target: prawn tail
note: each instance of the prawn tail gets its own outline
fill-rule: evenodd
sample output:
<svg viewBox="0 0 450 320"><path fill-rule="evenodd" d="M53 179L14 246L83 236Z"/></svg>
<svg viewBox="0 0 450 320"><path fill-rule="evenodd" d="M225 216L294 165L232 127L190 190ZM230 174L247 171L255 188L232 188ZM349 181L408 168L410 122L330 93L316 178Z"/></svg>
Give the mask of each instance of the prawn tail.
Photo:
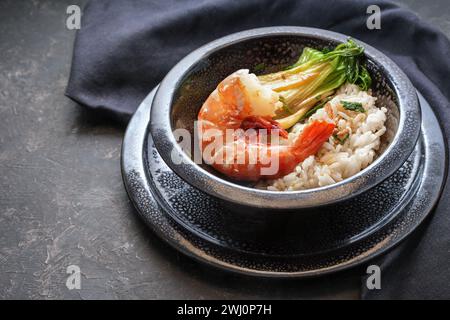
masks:
<svg viewBox="0 0 450 320"><path fill-rule="evenodd" d="M308 157L317 153L323 144L323 143L327 141L332 134L335 128L335 124L324 121L317 120L306 126L301 133L294 143L292 149L299 162L302 161Z"/></svg>

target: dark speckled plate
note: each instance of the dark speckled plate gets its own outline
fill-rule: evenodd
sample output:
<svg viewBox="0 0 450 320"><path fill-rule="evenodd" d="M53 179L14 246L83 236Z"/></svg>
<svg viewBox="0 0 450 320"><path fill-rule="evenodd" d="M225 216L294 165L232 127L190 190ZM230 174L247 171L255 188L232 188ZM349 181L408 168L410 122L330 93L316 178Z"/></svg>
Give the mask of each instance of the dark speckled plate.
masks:
<svg viewBox="0 0 450 320"><path fill-rule="evenodd" d="M428 103L420 95L420 100L423 114L422 133L414 152L400 170L383 183L363 194L334 206L323 208L320 215L314 215L314 211L309 212L311 217L320 216L320 220L311 218L307 225L296 220L295 215L267 217L255 221L254 216L247 221L245 215L230 214L224 203L193 188L172 172L162 160L153 145L152 139L148 132L149 116L154 90L143 102L129 124L124 140L122 154L122 172L127 191L141 217L160 237L179 250L199 260L224 269L254 275L276 277L302 277L324 274L354 266L382 253L396 245L416 228L431 211L439 196L442 186L446 163L445 145L439 124Z"/></svg>

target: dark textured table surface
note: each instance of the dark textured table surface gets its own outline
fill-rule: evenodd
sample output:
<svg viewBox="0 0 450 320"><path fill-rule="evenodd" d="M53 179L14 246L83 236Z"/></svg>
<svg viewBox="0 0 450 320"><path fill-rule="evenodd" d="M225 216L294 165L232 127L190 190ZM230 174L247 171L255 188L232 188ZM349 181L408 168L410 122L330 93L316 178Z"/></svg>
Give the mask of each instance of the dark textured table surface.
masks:
<svg viewBox="0 0 450 320"><path fill-rule="evenodd" d="M358 298L360 278L365 273L361 268L319 279L287 281L263 280L238 276L208 268L181 255L153 235L137 217L123 187L120 171L120 148L125 126L104 115L88 111L65 97L64 92L70 68L72 47L75 32L65 28L66 9L69 4L83 5L85 1L70 0L56 1L34 0L26 1L2 0L0 6L0 298L53 299L109 299L164 298L169 299L294 298ZM401 0L414 11L450 36L450 13L448 0L431 1ZM81 270L81 289L68 290L66 286L66 267L77 264Z"/></svg>

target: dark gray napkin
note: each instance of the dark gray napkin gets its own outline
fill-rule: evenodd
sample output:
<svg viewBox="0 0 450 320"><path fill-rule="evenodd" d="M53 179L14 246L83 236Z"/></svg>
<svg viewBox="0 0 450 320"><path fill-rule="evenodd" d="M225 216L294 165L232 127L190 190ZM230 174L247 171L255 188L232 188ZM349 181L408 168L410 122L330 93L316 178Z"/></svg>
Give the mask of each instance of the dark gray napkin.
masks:
<svg viewBox="0 0 450 320"><path fill-rule="evenodd" d="M406 72L416 87L432 105L445 129L445 136L449 137L450 121L450 42L442 33L422 21L414 14L389 1L362 1L340 0L328 1L306 0L252 0L248 1L236 0L149 1L141 0L96 0L88 3L83 11L82 26L76 37L71 74L66 93L69 97L91 108L107 110L123 116L131 115L143 99L175 63L188 53L211 40L235 32L257 27L285 25L318 27L343 33L366 42L387 54ZM380 264L382 269L382 291L366 291L364 284L362 298L450 298L450 216L446 214L450 205L450 191L446 187L432 219L401 246L375 263ZM367 7L374 4L378 5L382 11L381 30L370 30L366 27Z"/></svg>

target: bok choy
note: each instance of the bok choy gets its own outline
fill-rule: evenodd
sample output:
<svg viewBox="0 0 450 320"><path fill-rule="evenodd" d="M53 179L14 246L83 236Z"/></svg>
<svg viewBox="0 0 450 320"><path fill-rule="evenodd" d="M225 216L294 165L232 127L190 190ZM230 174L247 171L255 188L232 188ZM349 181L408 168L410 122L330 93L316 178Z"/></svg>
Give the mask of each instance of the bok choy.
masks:
<svg viewBox="0 0 450 320"><path fill-rule="evenodd" d="M334 93L334 91L346 82L356 84L363 90L369 89L371 85L371 78L366 68L362 65L360 60L365 48L355 43L351 38L345 43L340 44L332 50L318 50L307 47L303 51L297 62L285 70L270 74L258 76L260 83L279 93L280 100L283 104L283 110L279 112L276 120L282 128L287 129L291 127L305 116L309 110Z"/></svg>

